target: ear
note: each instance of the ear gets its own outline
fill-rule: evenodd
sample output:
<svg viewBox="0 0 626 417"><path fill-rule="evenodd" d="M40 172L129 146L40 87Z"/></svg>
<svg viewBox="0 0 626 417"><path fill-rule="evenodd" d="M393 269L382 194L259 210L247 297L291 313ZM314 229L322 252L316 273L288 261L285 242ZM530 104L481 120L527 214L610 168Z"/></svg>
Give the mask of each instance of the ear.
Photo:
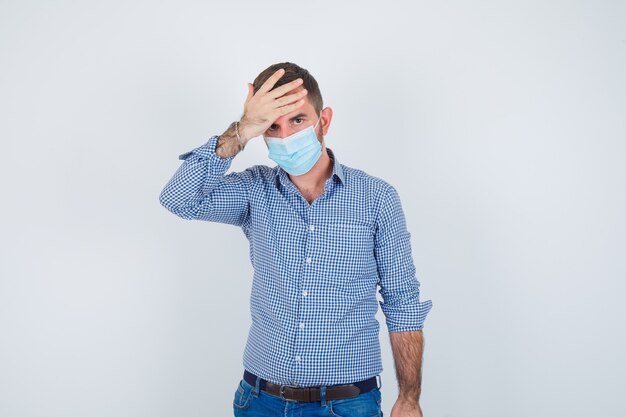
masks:
<svg viewBox="0 0 626 417"><path fill-rule="evenodd" d="M332 120L333 112L332 108L328 107L322 109L321 115L321 119L320 123L322 131L322 135L326 135L330 126L331 120Z"/></svg>

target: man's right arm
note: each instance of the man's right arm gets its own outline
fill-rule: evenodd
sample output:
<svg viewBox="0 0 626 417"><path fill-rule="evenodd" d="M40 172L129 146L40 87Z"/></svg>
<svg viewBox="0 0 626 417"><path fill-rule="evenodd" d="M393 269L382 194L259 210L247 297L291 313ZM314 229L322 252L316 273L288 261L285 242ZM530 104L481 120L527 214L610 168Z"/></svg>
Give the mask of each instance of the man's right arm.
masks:
<svg viewBox="0 0 626 417"><path fill-rule="evenodd" d="M258 164L241 172L235 172L225 175L234 157L240 150L237 132L244 147L249 140L262 134L278 117L290 113L304 104L304 97L306 90L288 94L302 83L301 77L273 89L274 86L284 73L284 69L279 69L259 87L255 94L253 84L248 83L248 94L244 106L244 113L238 126L233 122L221 136L213 136L203 145L179 156L184 162L163 189L159 199L161 204L171 212L185 219L194 219L227 223L240 226L245 223L249 215L249 196Z"/></svg>
<svg viewBox="0 0 626 417"><path fill-rule="evenodd" d="M159 198L160 203L167 209L181 218L220 222L241 226L246 220L249 213L249 191L253 183L255 167L251 167L241 172L234 172L224 175L235 156L240 150L235 131L234 122L221 136L212 136L207 143L179 156L183 163L164 187Z"/></svg>

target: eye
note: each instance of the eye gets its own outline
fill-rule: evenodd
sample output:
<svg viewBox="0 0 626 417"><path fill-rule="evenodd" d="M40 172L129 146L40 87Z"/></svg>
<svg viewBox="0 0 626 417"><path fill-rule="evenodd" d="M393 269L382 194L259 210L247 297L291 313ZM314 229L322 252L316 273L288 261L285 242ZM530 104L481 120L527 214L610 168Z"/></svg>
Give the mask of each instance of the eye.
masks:
<svg viewBox="0 0 626 417"><path fill-rule="evenodd" d="M269 128L269 130L274 130L278 127L274 124L272 124Z"/></svg>
<svg viewBox="0 0 626 417"><path fill-rule="evenodd" d="M297 122L294 124L302 124L300 123L304 120L301 118L297 118L293 120L295 121L293 122ZM298 122L299 121L301 122Z"/></svg>

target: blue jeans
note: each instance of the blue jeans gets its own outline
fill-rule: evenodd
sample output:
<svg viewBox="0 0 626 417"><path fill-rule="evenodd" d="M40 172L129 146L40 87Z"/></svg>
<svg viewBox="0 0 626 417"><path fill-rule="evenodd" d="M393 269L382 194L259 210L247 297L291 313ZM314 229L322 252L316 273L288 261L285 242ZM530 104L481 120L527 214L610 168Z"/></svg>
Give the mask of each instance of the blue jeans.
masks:
<svg viewBox="0 0 626 417"><path fill-rule="evenodd" d="M285 400L279 397L260 390L258 378L255 386L250 385L246 380L241 379L234 394L233 405L235 417L359 417L383 417L381 406L381 393L378 387L352 398L332 400L328 401L325 398L325 387L321 388L320 394L321 400L316 402L298 402Z"/></svg>

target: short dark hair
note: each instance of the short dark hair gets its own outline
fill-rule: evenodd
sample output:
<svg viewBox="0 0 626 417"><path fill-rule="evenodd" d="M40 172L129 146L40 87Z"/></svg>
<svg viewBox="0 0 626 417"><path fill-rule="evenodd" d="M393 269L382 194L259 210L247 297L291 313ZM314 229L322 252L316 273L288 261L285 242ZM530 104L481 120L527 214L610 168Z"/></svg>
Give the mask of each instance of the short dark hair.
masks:
<svg viewBox="0 0 626 417"><path fill-rule="evenodd" d="M256 77L253 83L254 93L256 93L269 77L279 69L282 68L286 71L277 82L272 89L273 89L290 82L298 78L302 78L303 82L301 85L307 92L306 96L318 114L320 113L323 107L323 99L317 82L313 76L305 69L291 62L284 62L274 64L265 69Z"/></svg>

